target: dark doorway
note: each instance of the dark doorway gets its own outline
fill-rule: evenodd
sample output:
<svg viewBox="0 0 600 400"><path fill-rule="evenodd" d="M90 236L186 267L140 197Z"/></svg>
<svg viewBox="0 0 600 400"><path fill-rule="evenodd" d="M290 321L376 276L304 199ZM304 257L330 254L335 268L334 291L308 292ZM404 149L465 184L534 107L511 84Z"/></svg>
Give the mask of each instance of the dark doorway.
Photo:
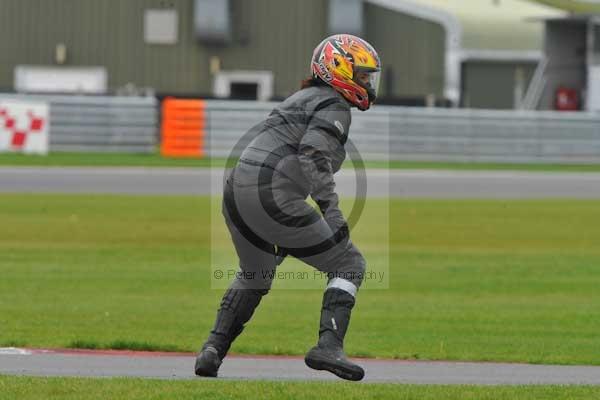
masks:
<svg viewBox="0 0 600 400"><path fill-rule="evenodd" d="M258 83L246 83L232 82L230 88L230 96L232 99L247 100L257 100L258 94Z"/></svg>

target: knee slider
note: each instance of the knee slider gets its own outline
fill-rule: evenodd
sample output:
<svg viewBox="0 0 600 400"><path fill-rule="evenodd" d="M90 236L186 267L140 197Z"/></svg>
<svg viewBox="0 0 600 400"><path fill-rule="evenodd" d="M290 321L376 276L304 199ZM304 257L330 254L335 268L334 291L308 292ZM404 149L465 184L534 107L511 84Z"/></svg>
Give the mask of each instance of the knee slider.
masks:
<svg viewBox="0 0 600 400"><path fill-rule="evenodd" d="M342 297L345 298L350 298L354 299L356 295L358 288L352 281L337 277L330 280L327 286L325 293L325 297L335 299Z"/></svg>

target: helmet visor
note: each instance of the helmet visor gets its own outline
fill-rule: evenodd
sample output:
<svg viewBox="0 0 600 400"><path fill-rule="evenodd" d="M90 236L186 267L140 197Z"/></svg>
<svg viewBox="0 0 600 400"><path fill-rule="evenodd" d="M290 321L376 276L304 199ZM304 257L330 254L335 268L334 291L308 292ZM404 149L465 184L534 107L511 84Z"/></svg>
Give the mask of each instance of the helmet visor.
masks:
<svg viewBox="0 0 600 400"><path fill-rule="evenodd" d="M379 93L379 89L381 73L381 70L365 69L357 68L354 75L354 81L366 89L369 95L369 99L370 103L373 103L377 97Z"/></svg>

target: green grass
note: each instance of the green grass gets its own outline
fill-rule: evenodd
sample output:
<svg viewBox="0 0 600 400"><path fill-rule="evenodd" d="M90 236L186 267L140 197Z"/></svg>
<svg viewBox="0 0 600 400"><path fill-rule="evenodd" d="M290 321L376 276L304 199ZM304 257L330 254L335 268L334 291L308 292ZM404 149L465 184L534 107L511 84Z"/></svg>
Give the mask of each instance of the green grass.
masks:
<svg viewBox="0 0 600 400"><path fill-rule="evenodd" d="M37 156L8 153L0 154L0 166L73 166L96 167L112 166L163 167L222 167L226 165L226 158L211 159L206 158L202 159L186 158L180 159L163 157L158 154L131 154L109 153L62 153L58 152L43 156ZM475 170L505 170L577 172L600 172L600 164L576 164L572 165L550 164L521 164L472 162L474 163L444 162L394 161L388 162L366 161L365 166L369 168L414 169ZM350 168L352 164L348 161L344 164L344 168Z"/></svg>
<svg viewBox="0 0 600 400"><path fill-rule="evenodd" d="M350 355L407 359L488 360L543 363L600 365L600 201L391 200L389 207L392 235L386 238L387 200L370 198L361 221L352 236L373 269L386 261L389 246L389 290L360 290L345 348ZM0 199L0 346L122 348L191 351L198 349L212 325L222 291L211 289L211 267L215 264L234 267L236 259L218 214L217 202L205 197L158 197L86 195L4 195ZM322 290L282 290L283 282L275 282L275 289L265 298L250 325L231 350L238 353L303 354L316 340ZM282 265L283 271L298 267L292 259ZM215 218L212 230L209 223L211 212Z"/></svg>
<svg viewBox="0 0 600 400"><path fill-rule="evenodd" d="M87 166L91 167L112 166L166 167L209 167L212 165L221 166L225 165L225 159L213 160L206 158L202 159L192 158L165 158L158 154L110 153L71 153L55 152L46 156L34 155L27 155L15 153L6 153L0 154L0 165L7 166Z"/></svg>
<svg viewBox="0 0 600 400"><path fill-rule="evenodd" d="M450 162L430 162L408 161L397 161L385 162L368 161L364 164L368 168L410 169L424 169L447 170L492 170L542 172L600 172L600 165L592 164L522 164L500 163L492 163L474 162L470 163ZM345 167L349 167L350 163L345 163Z"/></svg>
<svg viewBox="0 0 600 400"><path fill-rule="evenodd" d="M365 384L312 382L208 380L174 381L134 379L97 379L16 377L0 376L0 391L5 399L33 400L42 399L90 399L141 399L145 400L158 399L210 399L219 400L259 398L265 400L308 399L325 398L333 400L372 399L459 400L483 400L500 399L523 400L553 400L557 399L574 400L578 399L587 400L600 397L600 387L584 386L468 386Z"/></svg>
<svg viewBox="0 0 600 400"><path fill-rule="evenodd" d="M90 349L94 350L103 349L122 350L145 351L177 352L183 350L179 347L172 344L160 344L149 342L142 342L130 340L117 340L103 344L96 342L85 340L75 340L67 344L66 348L79 349ZM10 346L13 347L20 347L18 346Z"/></svg>

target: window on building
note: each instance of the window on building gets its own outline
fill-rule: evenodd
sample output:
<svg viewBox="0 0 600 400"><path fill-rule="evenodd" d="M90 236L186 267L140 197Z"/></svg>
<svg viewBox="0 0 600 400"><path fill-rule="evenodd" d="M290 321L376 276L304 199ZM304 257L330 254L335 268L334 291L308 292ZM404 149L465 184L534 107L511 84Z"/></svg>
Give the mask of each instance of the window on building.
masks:
<svg viewBox="0 0 600 400"><path fill-rule="evenodd" d="M258 95L258 84L254 83L232 82L230 88L230 98L234 99L247 100L256 100Z"/></svg>
<svg viewBox="0 0 600 400"><path fill-rule="evenodd" d="M266 101L270 100L273 96L274 78L272 71L219 71L215 76L213 89L215 97L222 98L230 98Z"/></svg>
<svg viewBox="0 0 600 400"><path fill-rule="evenodd" d="M146 9L144 16L144 39L147 44L176 44L178 40L178 15L176 10L170 9Z"/></svg>

